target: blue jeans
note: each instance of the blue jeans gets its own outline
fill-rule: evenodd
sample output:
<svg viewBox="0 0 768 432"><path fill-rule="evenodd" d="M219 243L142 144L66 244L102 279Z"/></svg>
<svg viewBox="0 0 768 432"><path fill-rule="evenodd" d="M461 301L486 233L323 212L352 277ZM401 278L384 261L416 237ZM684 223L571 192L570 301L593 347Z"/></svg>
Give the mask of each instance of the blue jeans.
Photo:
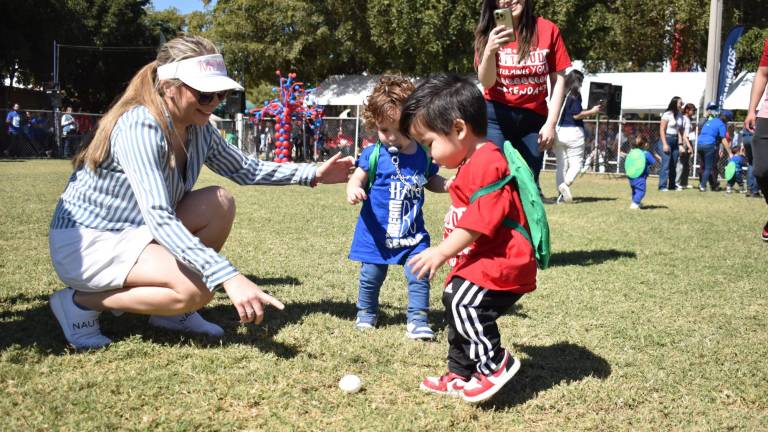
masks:
<svg viewBox="0 0 768 432"><path fill-rule="evenodd" d="M708 180L711 184L711 172L715 163L715 155L716 149L714 145L705 146L699 145L698 148L698 152L700 156L701 164L701 173L699 179L700 180L699 187L701 189L706 189L706 184Z"/></svg>
<svg viewBox="0 0 768 432"><path fill-rule="evenodd" d="M642 176L634 179L629 179L630 184L632 192L632 202L638 205L640 205L645 195L646 191L646 186L647 176Z"/></svg>
<svg viewBox="0 0 768 432"><path fill-rule="evenodd" d="M72 157L77 151L79 146L78 140L78 136L72 134L62 138L63 144L63 152L62 156L66 158Z"/></svg>
<svg viewBox="0 0 768 432"><path fill-rule="evenodd" d="M379 311L379 295L380 289L386 277L389 265L382 264L361 263L357 309L357 316L377 316ZM407 322L417 320L426 322L429 305L429 296L430 284L426 277L418 281L410 265L404 264L404 273L408 283Z"/></svg>
<svg viewBox="0 0 768 432"><path fill-rule="evenodd" d="M531 110L522 108L514 108L498 102L486 101L488 116L488 122L487 139L495 143L501 149L505 140L510 141L513 147L519 151L526 162L533 172L535 180L538 185L539 175L542 168L544 153L539 150L538 137L539 131L546 121L545 117Z"/></svg>
<svg viewBox="0 0 768 432"><path fill-rule="evenodd" d="M664 189L675 189L677 185L674 184L676 176L676 167L679 155L678 140L678 135L666 135L666 139L667 143L670 148L670 152L664 152L662 141L659 140L656 147L656 152L661 156L662 162L661 168L659 172L659 190Z"/></svg>
<svg viewBox="0 0 768 432"><path fill-rule="evenodd" d="M732 187L736 184L743 186L743 174L741 169L740 169L735 172L735 173L733 177L730 181L727 181L728 186Z"/></svg>
<svg viewBox="0 0 768 432"><path fill-rule="evenodd" d="M752 194L756 194L760 192L758 184L753 172L753 168L752 165L748 165L747 182L748 191Z"/></svg>

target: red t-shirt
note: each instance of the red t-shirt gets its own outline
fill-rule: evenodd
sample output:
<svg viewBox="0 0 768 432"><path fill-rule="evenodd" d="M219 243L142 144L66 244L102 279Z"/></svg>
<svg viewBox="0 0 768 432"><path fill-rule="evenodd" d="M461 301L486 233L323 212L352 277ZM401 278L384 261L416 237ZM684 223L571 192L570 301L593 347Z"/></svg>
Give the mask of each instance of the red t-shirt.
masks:
<svg viewBox="0 0 768 432"><path fill-rule="evenodd" d="M531 43L531 47L528 60L518 63L518 42L514 41L502 47L496 55L497 80L493 87L484 90L484 97L488 100L500 102L513 107L530 109L541 115L546 116L548 112L546 98L548 94L547 87L547 81L550 73L563 71L572 64L559 30L555 23L538 16L536 26L536 34Z"/></svg>
<svg viewBox="0 0 768 432"><path fill-rule="evenodd" d="M765 98L762 103L762 105L758 113L757 112L757 117L764 118L768 118L768 93L766 93ZM764 67L768 66L768 39L766 39L764 43L764 47L759 65L759 67Z"/></svg>
<svg viewBox="0 0 768 432"><path fill-rule="evenodd" d="M509 175L508 164L500 149L490 141L476 150L472 157L459 170L449 189L452 205L445 217L443 238L447 237L455 228L462 228L483 233L476 241L448 262L453 267L447 278L446 283L454 276L458 276L490 290L502 290L517 293L525 293L535 290L537 266L532 246L520 233L502 224L503 219L507 217L527 227L520 196L513 183L483 196L470 204L470 198L476 191Z"/></svg>

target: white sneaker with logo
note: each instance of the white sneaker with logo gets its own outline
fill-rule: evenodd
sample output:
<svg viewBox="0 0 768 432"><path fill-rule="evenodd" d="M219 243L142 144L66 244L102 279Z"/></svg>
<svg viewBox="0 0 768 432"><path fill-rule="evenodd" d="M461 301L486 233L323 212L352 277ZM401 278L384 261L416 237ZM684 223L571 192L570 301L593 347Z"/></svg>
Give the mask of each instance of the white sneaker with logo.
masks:
<svg viewBox="0 0 768 432"><path fill-rule="evenodd" d="M174 316L158 316L154 315L150 317L149 324L153 326L163 328L168 330L201 334L213 337L223 337L224 333L224 329L216 324L206 321L198 312L188 312L183 314Z"/></svg>
<svg viewBox="0 0 768 432"><path fill-rule="evenodd" d="M91 310L85 310L75 305L73 297L76 292L71 288L66 288L51 295L49 300L51 308L64 333L67 342L76 349L92 349L101 348L110 344L113 341L101 334L99 320L100 312Z"/></svg>

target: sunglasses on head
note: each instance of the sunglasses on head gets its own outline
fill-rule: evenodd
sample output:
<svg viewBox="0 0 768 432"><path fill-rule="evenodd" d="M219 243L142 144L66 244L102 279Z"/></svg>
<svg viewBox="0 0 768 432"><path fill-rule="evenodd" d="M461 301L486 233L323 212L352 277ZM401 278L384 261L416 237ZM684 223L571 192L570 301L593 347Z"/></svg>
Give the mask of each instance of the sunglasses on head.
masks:
<svg viewBox="0 0 768 432"><path fill-rule="evenodd" d="M214 97L218 97L219 102L223 101L227 96L230 90L226 90L218 92L214 92L208 93L199 91L191 87L186 84L183 85L193 92L192 93L196 95L197 102L201 105L207 105L211 103Z"/></svg>

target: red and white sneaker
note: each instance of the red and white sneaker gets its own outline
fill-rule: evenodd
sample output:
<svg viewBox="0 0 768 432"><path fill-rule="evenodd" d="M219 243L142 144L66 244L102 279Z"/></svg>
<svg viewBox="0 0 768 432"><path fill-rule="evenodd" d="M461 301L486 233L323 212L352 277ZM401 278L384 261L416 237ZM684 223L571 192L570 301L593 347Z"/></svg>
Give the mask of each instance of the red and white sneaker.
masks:
<svg viewBox="0 0 768 432"><path fill-rule="evenodd" d="M489 375L483 375L479 373L475 373L470 381L463 387L462 397L466 402L477 403L484 401L490 398L495 394L516 374L520 367L520 361L505 350L504 358L502 363L496 371Z"/></svg>
<svg viewBox="0 0 768 432"><path fill-rule="evenodd" d="M439 377L427 377L421 382L420 387L422 390L434 393L457 397L462 395L462 390L469 380L452 372L449 372Z"/></svg>
<svg viewBox="0 0 768 432"><path fill-rule="evenodd" d="M762 240L768 242L768 224L767 222L763 229L761 237L762 237Z"/></svg>

